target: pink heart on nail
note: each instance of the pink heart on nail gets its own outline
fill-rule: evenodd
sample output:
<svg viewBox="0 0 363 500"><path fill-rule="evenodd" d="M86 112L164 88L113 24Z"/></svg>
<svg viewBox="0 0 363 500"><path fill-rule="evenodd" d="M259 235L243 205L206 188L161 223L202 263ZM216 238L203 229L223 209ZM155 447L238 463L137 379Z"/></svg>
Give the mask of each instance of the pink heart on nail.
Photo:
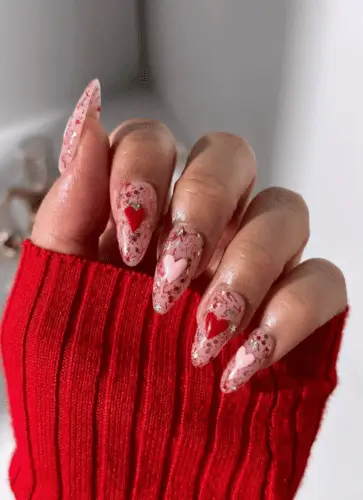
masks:
<svg viewBox="0 0 363 500"><path fill-rule="evenodd" d="M183 258L176 261L172 255L168 254L164 257L163 261L165 276L169 284L173 282L183 273L187 266L187 260Z"/></svg>
<svg viewBox="0 0 363 500"><path fill-rule="evenodd" d="M246 349L243 345L238 351L236 357L236 368L239 369L244 368L249 366L255 361L255 357L252 353L248 353L247 354Z"/></svg>

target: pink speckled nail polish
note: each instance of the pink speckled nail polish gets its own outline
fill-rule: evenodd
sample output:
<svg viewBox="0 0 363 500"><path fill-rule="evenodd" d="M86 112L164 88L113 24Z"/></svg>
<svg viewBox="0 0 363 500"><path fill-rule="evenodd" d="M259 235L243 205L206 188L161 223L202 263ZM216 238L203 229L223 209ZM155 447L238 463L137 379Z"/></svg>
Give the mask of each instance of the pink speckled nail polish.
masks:
<svg viewBox="0 0 363 500"><path fill-rule="evenodd" d="M192 349L192 362L194 366L201 367L205 365L218 355L223 347L237 332L245 311L245 302L242 296L235 292L231 292L222 286L216 289L210 301L210 305L201 315Z"/></svg>
<svg viewBox="0 0 363 500"><path fill-rule="evenodd" d="M221 382L221 388L222 392L229 393L234 391L241 387L241 385L248 381L264 364L266 360L272 356L275 348L275 339L261 329L257 329L252 333L243 346L239 348L235 356L231 359L222 375Z"/></svg>
<svg viewBox="0 0 363 500"><path fill-rule="evenodd" d="M101 95L100 82L95 78L87 87L77 104L74 111L69 120L65 129L59 161L59 169L62 174L65 171L76 155L80 142L81 135L85 120L87 116L92 116L98 119L101 111Z"/></svg>
<svg viewBox="0 0 363 500"><path fill-rule="evenodd" d="M157 224L157 198L155 190L149 183L141 182L124 182L116 195L116 215L117 235L120 251L124 262L130 266L135 266L141 261L147 249Z"/></svg>
<svg viewBox="0 0 363 500"><path fill-rule="evenodd" d="M175 301L176 301L189 285L196 272L202 255L203 245L203 239L201 235L195 231L185 226L178 225L173 227L165 242L157 265L154 279L153 294L153 303L155 311L162 314L167 312Z"/></svg>

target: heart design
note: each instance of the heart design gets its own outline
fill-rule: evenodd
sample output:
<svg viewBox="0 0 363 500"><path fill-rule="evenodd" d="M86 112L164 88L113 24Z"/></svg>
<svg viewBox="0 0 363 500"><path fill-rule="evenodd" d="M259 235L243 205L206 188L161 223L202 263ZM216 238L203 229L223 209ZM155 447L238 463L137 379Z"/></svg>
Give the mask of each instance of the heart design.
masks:
<svg viewBox="0 0 363 500"><path fill-rule="evenodd" d="M214 313L213 312L209 312L206 317L206 325L207 339L211 339L215 337L226 330L229 326L229 321L225 319L218 319Z"/></svg>
<svg viewBox="0 0 363 500"><path fill-rule="evenodd" d="M133 233L139 228L145 217L145 213L143 209L140 205L128 205L124 210L125 215L132 231Z"/></svg>
<svg viewBox="0 0 363 500"><path fill-rule="evenodd" d="M246 349L243 345L238 351L236 357L236 368L239 369L245 368L249 366L254 362L256 358L255 358L254 354L246 352Z"/></svg>
<svg viewBox="0 0 363 500"><path fill-rule="evenodd" d="M187 260L183 258L176 261L172 255L166 254L163 260L164 271L164 275L169 284L173 282L180 277L185 270L187 266Z"/></svg>

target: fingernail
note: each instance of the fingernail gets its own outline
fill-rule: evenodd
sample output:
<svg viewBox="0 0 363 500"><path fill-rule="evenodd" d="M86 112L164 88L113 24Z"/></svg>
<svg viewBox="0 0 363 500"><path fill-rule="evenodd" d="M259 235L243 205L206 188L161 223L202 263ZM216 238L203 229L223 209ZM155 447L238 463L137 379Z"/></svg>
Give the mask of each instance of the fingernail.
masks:
<svg viewBox="0 0 363 500"><path fill-rule="evenodd" d="M203 239L200 234L193 230L180 225L174 227L169 234L164 244L156 269L153 290L153 303L155 311L163 314L167 312L173 304L188 287L195 274L202 256L203 243Z"/></svg>
<svg viewBox="0 0 363 500"><path fill-rule="evenodd" d="M275 348L275 341L273 337L266 333L261 329L257 329L249 337L242 347L240 347L236 354L231 360L223 373L221 380L221 390L225 393L229 393L238 389L254 375L258 370L262 368L267 359L271 357Z"/></svg>
<svg viewBox="0 0 363 500"><path fill-rule="evenodd" d="M128 182L123 184L120 190L116 195L117 212L116 213L117 235L120 251L124 262L130 266L136 266L142 259L148 247L157 222L157 198L155 190L149 183L141 182Z"/></svg>
<svg viewBox="0 0 363 500"><path fill-rule="evenodd" d="M88 85L77 104L73 113L68 122L64 133L62 147L59 160L59 169L62 174L65 171L74 158L80 143L80 140L82 131L86 117L94 117L98 119L101 111L101 94L100 83L96 78Z"/></svg>
<svg viewBox="0 0 363 500"><path fill-rule="evenodd" d="M237 293L229 291L221 287L216 290L211 299L210 305L201 315L192 349L192 362L194 366L201 367L205 365L217 356L226 343L237 333L238 327L243 317L245 310L245 301L242 296Z"/></svg>

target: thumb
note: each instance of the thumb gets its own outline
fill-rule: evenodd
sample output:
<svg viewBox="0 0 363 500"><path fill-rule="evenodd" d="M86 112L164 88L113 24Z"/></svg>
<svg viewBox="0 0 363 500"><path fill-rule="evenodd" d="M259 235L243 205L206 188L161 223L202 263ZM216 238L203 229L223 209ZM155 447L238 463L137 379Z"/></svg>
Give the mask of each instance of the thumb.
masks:
<svg viewBox="0 0 363 500"><path fill-rule="evenodd" d="M106 225L110 213L109 198L109 140L106 132L98 121L99 105L95 99L85 100L85 96L91 96L92 85L99 89L99 84L97 80L89 85L80 100L67 126L65 137L60 159L60 168L62 175L53 185L42 203L36 217L31 238L34 244L40 247L66 254L79 255L96 258L98 253L98 240ZM65 141L74 134L80 136L71 145ZM74 129L76 119L78 128ZM98 91L98 102L100 95ZM85 102L87 106L83 107Z"/></svg>

